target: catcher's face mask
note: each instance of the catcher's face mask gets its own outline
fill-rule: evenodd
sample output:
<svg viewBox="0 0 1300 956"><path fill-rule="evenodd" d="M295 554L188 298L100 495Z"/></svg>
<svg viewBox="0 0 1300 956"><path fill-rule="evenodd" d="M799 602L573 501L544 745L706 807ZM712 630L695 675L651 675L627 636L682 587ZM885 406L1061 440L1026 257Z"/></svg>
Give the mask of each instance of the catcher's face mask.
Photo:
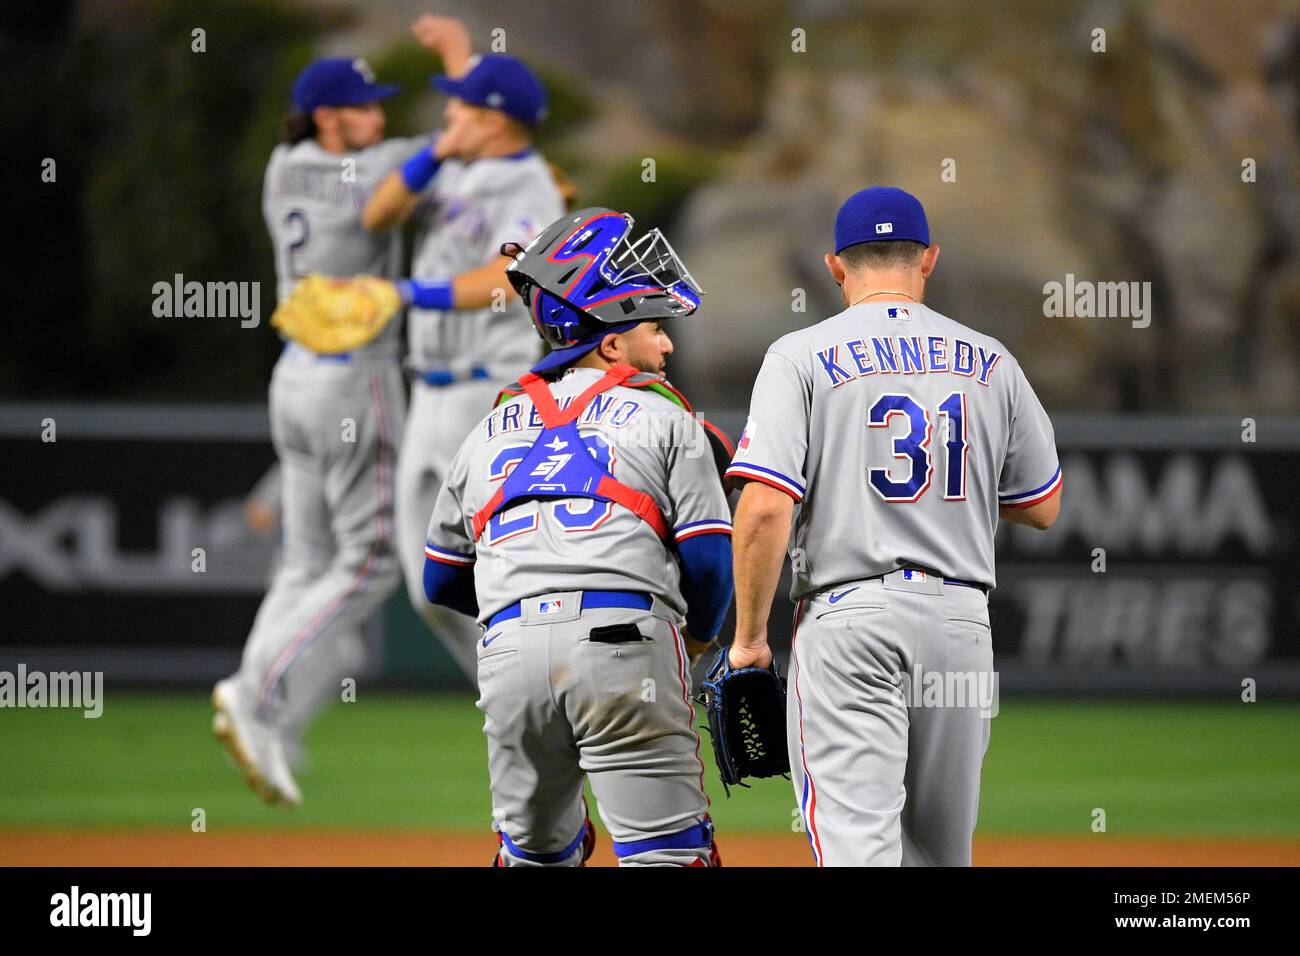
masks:
<svg viewBox="0 0 1300 956"><path fill-rule="evenodd" d="M659 228L652 229L634 242L629 239L634 222L630 215L623 214L627 224L626 230L599 267L612 287L641 280L657 284L668 291L680 286L679 292L693 293L689 300L692 311L698 307L703 291Z"/></svg>
<svg viewBox="0 0 1300 956"><path fill-rule="evenodd" d="M572 214L554 223L524 248L513 242L502 245L501 252L514 258L506 273L528 309L540 336L554 348L570 347L592 336L625 328L640 322L692 314L698 307L704 292L659 229L653 229L634 242L629 239L634 222L631 216L596 207Z"/></svg>

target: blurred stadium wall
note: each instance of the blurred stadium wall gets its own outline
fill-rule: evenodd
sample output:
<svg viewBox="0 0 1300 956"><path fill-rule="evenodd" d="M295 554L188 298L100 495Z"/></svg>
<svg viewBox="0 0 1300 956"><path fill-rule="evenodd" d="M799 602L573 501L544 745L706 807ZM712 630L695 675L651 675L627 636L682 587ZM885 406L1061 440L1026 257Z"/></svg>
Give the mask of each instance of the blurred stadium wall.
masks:
<svg viewBox="0 0 1300 956"><path fill-rule="evenodd" d="M1003 524L998 541L998 587L992 600L995 647L1003 690L1235 691L1247 677L1275 693L1300 694L1300 562L1293 543L1300 512L1293 481L1300 472L1300 422L1266 418L1257 423L1260 441L1243 443L1241 422L1219 418L1065 415L1056 421L1067 489L1060 519L1049 536ZM248 530L242 501L272 461L264 410L258 406L56 406L0 405L0 460L25 464L5 471L0 487L0 605L5 608L0 668L103 670L108 680L151 684L208 682L233 669L271 569L276 537ZM463 680L397 594L372 629L370 676L387 682L456 685ZM788 650L790 609L783 586L772 611L774 646ZM737 431L744 412L720 407L705 413ZM55 422L57 441L42 441L42 422Z"/></svg>

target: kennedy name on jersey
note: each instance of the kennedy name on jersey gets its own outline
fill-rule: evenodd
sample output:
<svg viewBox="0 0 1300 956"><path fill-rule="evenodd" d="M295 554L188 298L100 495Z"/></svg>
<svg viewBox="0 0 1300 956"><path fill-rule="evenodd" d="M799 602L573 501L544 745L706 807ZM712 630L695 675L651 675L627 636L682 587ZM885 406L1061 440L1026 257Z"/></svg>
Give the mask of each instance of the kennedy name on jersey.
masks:
<svg viewBox="0 0 1300 956"><path fill-rule="evenodd" d="M950 340L943 336L875 336L850 340L815 353L833 388L862 377L880 374L926 374L947 373L976 379L982 385L988 386L991 376L1001 357L1000 353L983 348L961 339Z"/></svg>

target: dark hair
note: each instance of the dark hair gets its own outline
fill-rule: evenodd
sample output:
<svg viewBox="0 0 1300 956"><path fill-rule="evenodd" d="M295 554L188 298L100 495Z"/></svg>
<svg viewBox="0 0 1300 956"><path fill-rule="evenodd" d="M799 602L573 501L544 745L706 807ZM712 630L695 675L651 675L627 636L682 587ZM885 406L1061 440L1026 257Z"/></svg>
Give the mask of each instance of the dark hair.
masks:
<svg viewBox="0 0 1300 956"><path fill-rule="evenodd" d="M906 267L916 264L927 247L918 241L910 240L876 240L862 242L846 247L837 254L849 269L876 269Z"/></svg>
<svg viewBox="0 0 1300 956"><path fill-rule="evenodd" d="M282 120L281 127L281 140L290 145L294 145L306 139L314 139L319 131L310 113L305 113L294 109L286 113Z"/></svg>

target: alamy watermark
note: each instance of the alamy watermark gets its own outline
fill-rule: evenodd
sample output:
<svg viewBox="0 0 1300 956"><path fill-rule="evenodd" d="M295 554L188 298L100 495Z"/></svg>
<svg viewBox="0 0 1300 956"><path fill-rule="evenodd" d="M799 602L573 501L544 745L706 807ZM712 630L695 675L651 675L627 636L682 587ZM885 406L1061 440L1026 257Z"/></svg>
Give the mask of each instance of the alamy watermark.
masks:
<svg viewBox="0 0 1300 956"><path fill-rule="evenodd" d="M54 927L129 927L134 936L148 936L151 931L151 912L152 894L148 892L99 893L83 892L74 884L68 893L56 893L51 898L50 925Z"/></svg>
<svg viewBox="0 0 1300 956"><path fill-rule="evenodd" d="M152 312L155 317L164 318L196 317L201 318L225 318L238 317L242 328L254 328L260 324L260 282L213 282L185 281L184 276L177 272L171 282L157 281L152 288L154 298Z"/></svg>
<svg viewBox="0 0 1300 956"><path fill-rule="evenodd" d="M1065 282L1051 281L1043 285L1044 298L1043 315L1049 318L1069 317L1086 318L1129 318L1133 328L1147 328L1151 322L1151 282L1095 282L1087 280L1076 280L1073 273L1066 273Z"/></svg>
<svg viewBox="0 0 1300 956"><path fill-rule="evenodd" d="M0 708L56 708L83 709L85 719L99 718L103 711L103 672L57 672L29 671L24 663L19 663L16 672L0 671Z"/></svg>
<svg viewBox="0 0 1300 956"><path fill-rule="evenodd" d="M909 672L892 675L894 699L908 707L925 708L979 708L981 718L995 719L999 711L999 679L997 671L928 671L921 669L914 675Z"/></svg>

